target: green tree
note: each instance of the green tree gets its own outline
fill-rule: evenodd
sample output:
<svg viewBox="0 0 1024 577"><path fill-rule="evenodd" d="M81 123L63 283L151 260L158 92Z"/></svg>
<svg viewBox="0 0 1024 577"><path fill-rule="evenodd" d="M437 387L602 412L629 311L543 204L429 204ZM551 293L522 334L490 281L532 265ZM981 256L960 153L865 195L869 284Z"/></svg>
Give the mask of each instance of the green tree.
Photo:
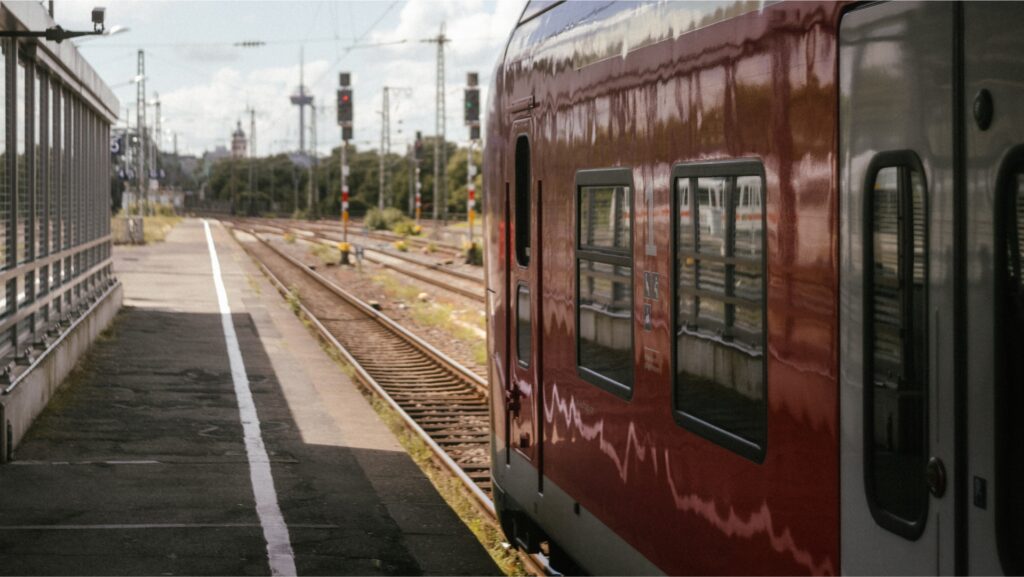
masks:
<svg viewBox="0 0 1024 577"><path fill-rule="evenodd" d="M468 157L468 148L460 148L450 157L446 171L449 192L448 197L448 210L450 214L467 214L468 189L467 185ZM482 155L480 149L473 149L473 161L477 171L474 179L477 203L476 212L480 212L482 193Z"/></svg>

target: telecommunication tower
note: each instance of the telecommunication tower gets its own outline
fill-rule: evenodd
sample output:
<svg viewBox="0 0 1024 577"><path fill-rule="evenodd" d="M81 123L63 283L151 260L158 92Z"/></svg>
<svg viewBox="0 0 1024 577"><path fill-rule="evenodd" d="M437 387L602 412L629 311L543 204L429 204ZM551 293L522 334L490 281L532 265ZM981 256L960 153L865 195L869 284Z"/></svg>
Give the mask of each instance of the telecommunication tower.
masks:
<svg viewBox="0 0 1024 577"><path fill-rule="evenodd" d="M300 81L297 92L290 97L291 103L299 107L299 152L306 155L305 136L305 110L307 106L312 106L313 102L313 96L307 92L308 90L304 83L304 49L300 49Z"/></svg>

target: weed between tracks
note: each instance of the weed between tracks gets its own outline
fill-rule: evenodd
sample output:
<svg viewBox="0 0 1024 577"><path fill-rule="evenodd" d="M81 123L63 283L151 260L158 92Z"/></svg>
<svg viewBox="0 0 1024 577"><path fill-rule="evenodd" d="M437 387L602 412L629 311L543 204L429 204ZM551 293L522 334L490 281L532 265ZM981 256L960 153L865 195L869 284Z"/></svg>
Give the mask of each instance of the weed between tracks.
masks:
<svg viewBox="0 0 1024 577"><path fill-rule="evenodd" d="M339 263L341 256L339 250L323 244L321 243L314 243L310 249L311 254L320 260L325 265L333 265Z"/></svg>
<svg viewBox="0 0 1024 577"><path fill-rule="evenodd" d="M470 344L473 360L481 366L486 366L487 353L486 348L486 340L473 327L485 330L485 322L482 316L476 315L471 311L456 308L448 304L429 301L424 302L418 299L420 292L417 288L399 282L390 275L378 274L371 279L381 286L387 294L393 298L408 303L411 315L414 321L423 326L438 328L456 339Z"/></svg>
<svg viewBox="0 0 1024 577"><path fill-rule="evenodd" d="M291 285L288 289L288 293L286 300L289 307L294 314L301 316L301 312L299 290L295 285Z"/></svg>
<svg viewBox="0 0 1024 577"><path fill-rule="evenodd" d="M250 288L255 294L260 295L262 294L262 290L261 286L255 277L250 274L246 274L247 282Z"/></svg>

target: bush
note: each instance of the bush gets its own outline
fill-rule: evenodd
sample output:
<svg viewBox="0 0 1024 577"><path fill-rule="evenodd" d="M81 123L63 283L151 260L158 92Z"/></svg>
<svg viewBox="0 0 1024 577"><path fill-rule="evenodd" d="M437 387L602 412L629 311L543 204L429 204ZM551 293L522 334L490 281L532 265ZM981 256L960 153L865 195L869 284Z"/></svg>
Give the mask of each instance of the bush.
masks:
<svg viewBox="0 0 1024 577"><path fill-rule="evenodd" d="M394 243L394 248L401 252L408 252L408 247L407 243L403 240L399 240Z"/></svg>
<svg viewBox="0 0 1024 577"><path fill-rule="evenodd" d="M405 219L404 214L397 208L390 207L381 211L378 209L370 209L366 214L364 222L366 227L371 230L386 230L391 229L399 222Z"/></svg>
<svg viewBox="0 0 1024 577"><path fill-rule="evenodd" d="M395 223L390 229L395 233L404 236L417 236L422 232L422 228L411 220L405 218Z"/></svg>
<svg viewBox="0 0 1024 577"><path fill-rule="evenodd" d="M470 242L466 241L463 246L465 259L466 264L481 266L483 263L483 254L481 245L477 242Z"/></svg>
<svg viewBox="0 0 1024 577"><path fill-rule="evenodd" d="M177 215L173 205L163 204L150 201L145 204L146 208L146 215L150 216L173 217ZM140 202L132 202L128 204L127 208L122 210L122 214L127 215L134 216L139 214Z"/></svg>
<svg viewBox="0 0 1024 577"><path fill-rule="evenodd" d="M155 204L155 215L158 216L171 217L176 216L176 212L173 205L163 204Z"/></svg>

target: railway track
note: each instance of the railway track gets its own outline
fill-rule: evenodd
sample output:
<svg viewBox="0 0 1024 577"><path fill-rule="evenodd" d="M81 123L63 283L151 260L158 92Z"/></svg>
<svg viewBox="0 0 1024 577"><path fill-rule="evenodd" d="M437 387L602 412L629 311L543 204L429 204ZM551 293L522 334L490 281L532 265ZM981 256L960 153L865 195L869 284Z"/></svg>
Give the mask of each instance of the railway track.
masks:
<svg viewBox="0 0 1024 577"><path fill-rule="evenodd" d="M409 427L431 448L438 460L464 483L482 507L493 515L489 466L489 423L486 381L343 289L253 233L251 241L239 240L247 253L254 258L278 289L287 295L294 286L299 292L299 306L325 340L337 349L354 368L360 381L397 411Z"/></svg>
<svg viewBox="0 0 1024 577"><path fill-rule="evenodd" d="M358 380L400 416L408 429L425 443L438 463L458 479L492 523L497 524L497 515L491 497L488 390L486 381L354 296L254 233L248 233L253 240L247 242L232 234L243 248L256 262L282 295L292 296L291 286L299 289L298 308L322 338L336 350L354 370ZM534 575L557 575L543 556L520 551L518 555L526 570Z"/></svg>
<svg viewBox="0 0 1024 577"><path fill-rule="evenodd" d="M410 256L378 249L371 246L364 246L364 258L399 273L473 300L480 303L485 303L483 278L465 272L446 268L441 263L428 263ZM333 233L326 234L317 230L311 230L303 227L289 226L247 220L236 221L236 225L252 233L258 229L271 231L276 230L282 234L288 231L293 231L319 242L326 242L333 245L340 241L340 236L336 237Z"/></svg>
<svg viewBox="0 0 1024 577"><path fill-rule="evenodd" d="M459 245L451 242L430 237L430 227L424 229L424 236L418 237L403 237L397 234L385 230L369 231L365 233L368 237L387 242L393 242L399 240L404 240L411 246L422 249L432 245L435 251L453 256L458 256L462 254L462 250ZM323 230L341 235L340 225L336 222L321 221L309 222L309 224Z"/></svg>

